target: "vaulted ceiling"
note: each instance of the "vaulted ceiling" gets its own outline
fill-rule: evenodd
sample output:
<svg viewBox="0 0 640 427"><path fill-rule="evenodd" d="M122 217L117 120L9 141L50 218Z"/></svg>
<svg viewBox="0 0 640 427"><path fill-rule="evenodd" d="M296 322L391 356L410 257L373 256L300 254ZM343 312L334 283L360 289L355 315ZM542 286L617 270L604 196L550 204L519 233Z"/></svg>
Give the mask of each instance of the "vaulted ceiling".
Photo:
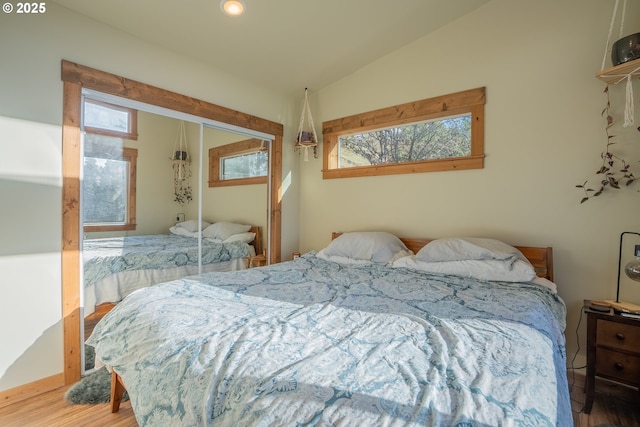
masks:
<svg viewBox="0 0 640 427"><path fill-rule="evenodd" d="M56 3L153 44L201 61L227 72L277 91L292 94L303 91L306 86L311 90L318 90L330 84L397 49L416 40L485 4L490 0L245 0L246 10L242 16L231 17L222 13L219 0L55 0Z"/></svg>

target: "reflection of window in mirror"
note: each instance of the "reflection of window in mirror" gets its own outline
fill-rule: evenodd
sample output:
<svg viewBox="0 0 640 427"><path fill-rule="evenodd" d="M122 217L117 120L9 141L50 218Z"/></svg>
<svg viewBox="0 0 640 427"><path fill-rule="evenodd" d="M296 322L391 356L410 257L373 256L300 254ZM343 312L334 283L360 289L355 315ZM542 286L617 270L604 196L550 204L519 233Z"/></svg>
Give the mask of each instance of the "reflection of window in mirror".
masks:
<svg viewBox="0 0 640 427"><path fill-rule="evenodd" d="M84 108L83 123L85 132L96 134L120 137L132 140L137 140L137 110L111 104L90 99L84 99Z"/></svg>
<svg viewBox="0 0 640 427"><path fill-rule="evenodd" d="M268 157L268 148L265 142L259 139L249 139L209 149L209 187L224 186L258 184L267 184Z"/></svg>
<svg viewBox="0 0 640 427"><path fill-rule="evenodd" d="M124 139L137 140L137 111L130 109L85 98L84 104L83 127L85 131L83 169L83 207L84 231L115 231L136 229L136 187L137 149L125 147Z"/></svg>
<svg viewBox="0 0 640 427"><path fill-rule="evenodd" d="M83 189L83 208L84 232L101 231L136 230L136 218L135 207L137 150L130 148L121 148L118 155L106 155L93 152L85 152L83 168L84 172ZM89 139L90 135L86 135L84 139Z"/></svg>

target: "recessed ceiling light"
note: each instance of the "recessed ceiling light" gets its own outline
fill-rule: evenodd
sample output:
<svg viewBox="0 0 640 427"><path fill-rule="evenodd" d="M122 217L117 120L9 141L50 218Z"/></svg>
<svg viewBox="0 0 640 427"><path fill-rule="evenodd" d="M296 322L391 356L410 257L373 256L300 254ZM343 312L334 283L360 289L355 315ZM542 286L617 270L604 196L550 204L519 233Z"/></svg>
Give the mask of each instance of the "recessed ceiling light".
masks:
<svg viewBox="0 0 640 427"><path fill-rule="evenodd" d="M245 5L243 1L239 0L221 0L220 6L223 11L228 15L233 16L237 16L243 13L245 9Z"/></svg>

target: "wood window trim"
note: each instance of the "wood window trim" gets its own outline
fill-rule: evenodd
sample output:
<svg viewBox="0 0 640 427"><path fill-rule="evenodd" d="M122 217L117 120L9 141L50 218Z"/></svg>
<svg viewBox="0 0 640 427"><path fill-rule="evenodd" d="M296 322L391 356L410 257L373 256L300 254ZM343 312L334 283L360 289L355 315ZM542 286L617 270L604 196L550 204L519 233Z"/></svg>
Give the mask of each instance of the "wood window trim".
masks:
<svg viewBox="0 0 640 427"><path fill-rule="evenodd" d="M88 126L83 127L85 132L108 136L112 136L132 140L138 140L137 115L137 110L122 106L118 106L108 103L89 98L85 98L85 103L87 102L117 110L126 112L129 116L129 132L121 132L107 129Z"/></svg>
<svg viewBox="0 0 640 427"><path fill-rule="evenodd" d="M261 184L267 184L267 176L245 178L221 180L220 162L221 158L237 155L252 153L258 151L262 148L262 140L254 138L240 141L209 149L208 155L209 159L209 176L208 187L215 187Z"/></svg>
<svg viewBox="0 0 640 427"><path fill-rule="evenodd" d="M484 168L484 105L486 101L486 88L483 87L390 107L324 122L322 127L323 137L323 179L328 179L428 172ZM341 135L367 131L386 127L458 115L461 114L471 114L472 119L471 130L472 139L470 155L466 157L439 159L393 164L338 168L338 140Z"/></svg>
<svg viewBox="0 0 640 427"><path fill-rule="evenodd" d="M84 232L126 231L136 230L136 192L137 170L137 160L138 150L133 148L123 147L122 160L128 161L128 168L129 174L128 178L127 211L126 222L125 224L111 225L84 225L83 228Z"/></svg>

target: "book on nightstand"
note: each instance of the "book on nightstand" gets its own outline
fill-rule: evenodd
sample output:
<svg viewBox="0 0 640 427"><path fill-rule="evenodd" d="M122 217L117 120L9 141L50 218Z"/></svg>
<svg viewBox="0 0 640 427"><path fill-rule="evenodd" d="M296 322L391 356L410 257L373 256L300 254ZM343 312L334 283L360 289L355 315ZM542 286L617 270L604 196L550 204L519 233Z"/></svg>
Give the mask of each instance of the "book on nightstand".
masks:
<svg viewBox="0 0 640 427"><path fill-rule="evenodd" d="M589 308L595 311L599 311L606 312L612 308L613 310L622 314L628 314L636 316L640 316L640 305L620 301L618 302L611 300L601 300L595 301L595 300L590 302Z"/></svg>

